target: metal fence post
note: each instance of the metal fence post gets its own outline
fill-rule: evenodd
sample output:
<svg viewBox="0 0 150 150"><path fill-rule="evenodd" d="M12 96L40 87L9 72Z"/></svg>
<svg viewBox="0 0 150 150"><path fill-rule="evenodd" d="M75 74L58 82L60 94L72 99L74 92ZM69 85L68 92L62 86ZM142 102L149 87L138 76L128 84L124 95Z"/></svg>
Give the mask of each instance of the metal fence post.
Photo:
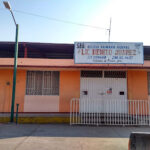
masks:
<svg viewBox="0 0 150 150"><path fill-rule="evenodd" d="M16 109L16 125L18 122L18 114L19 104L16 104L17 108Z"/></svg>

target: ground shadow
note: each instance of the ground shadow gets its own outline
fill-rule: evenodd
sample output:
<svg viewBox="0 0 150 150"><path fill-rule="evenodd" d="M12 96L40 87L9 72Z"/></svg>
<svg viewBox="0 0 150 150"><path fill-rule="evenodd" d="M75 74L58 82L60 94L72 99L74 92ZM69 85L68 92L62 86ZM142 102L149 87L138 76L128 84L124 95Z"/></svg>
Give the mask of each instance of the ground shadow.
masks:
<svg viewBox="0 0 150 150"><path fill-rule="evenodd" d="M13 124L0 124L0 139L11 138L22 137L27 136L46 137L76 137L103 138L129 138L131 132L149 132L150 130L150 128L148 127L124 127L100 126L77 126L75 125L71 126L67 124L17 124L19 125Z"/></svg>

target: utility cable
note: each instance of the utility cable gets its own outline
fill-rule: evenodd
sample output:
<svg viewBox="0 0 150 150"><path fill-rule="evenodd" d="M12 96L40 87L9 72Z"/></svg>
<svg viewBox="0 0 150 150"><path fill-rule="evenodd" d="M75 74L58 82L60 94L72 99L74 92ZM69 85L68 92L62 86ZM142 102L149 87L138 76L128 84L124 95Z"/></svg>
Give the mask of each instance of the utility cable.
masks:
<svg viewBox="0 0 150 150"><path fill-rule="evenodd" d="M19 13L20 13L32 16L43 18L50 20L64 23L76 25L81 26L93 28L101 30L106 30L108 29L104 28L96 26L86 24L78 23L66 20L59 19L51 17L44 16L32 13L22 11L16 10L13 11Z"/></svg>
<svg viewBox="0 0 150 150"><path fill-rule="evenodd" d="M42 18L49 20L63 23L76 25L86 27L92 28L100 30L108 30L108 29L96 26L85 24L74 22L66 20L56 18L44 16L33 13L21 11L19 10L13 10L14 12L28 15ZM2 8L0 8L0 10L5 10Z"/></svg>

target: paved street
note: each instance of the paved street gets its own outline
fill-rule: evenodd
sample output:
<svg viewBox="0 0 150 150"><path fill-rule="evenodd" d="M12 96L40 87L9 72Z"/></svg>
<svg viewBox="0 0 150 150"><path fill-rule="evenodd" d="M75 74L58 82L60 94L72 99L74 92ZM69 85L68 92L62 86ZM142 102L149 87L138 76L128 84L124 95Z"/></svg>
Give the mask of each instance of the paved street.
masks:
<svg viewBox="0 0 150 150"><path fill-rule="evenodd" d="M0 150L127 150L128 148L128 140L129 136L132 131L139 131L143 132L146 131L150 131L150 128L146 127L104 127L82 126L71 126L64 124L65 125L55 124L46 124L42 125L34 124L17 124L19 125L11 124L0 124Z"/></svg>

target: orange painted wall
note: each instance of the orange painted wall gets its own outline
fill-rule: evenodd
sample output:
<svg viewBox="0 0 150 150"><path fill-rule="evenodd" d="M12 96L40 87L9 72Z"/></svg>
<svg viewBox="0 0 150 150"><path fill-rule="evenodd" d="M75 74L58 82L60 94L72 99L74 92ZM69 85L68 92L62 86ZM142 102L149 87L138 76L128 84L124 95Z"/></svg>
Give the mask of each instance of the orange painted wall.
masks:
<svg viewBox="0 0 150 150"><path fill-rule="evenodd" d="M127 76L128 74L128 84L127 82L128 90L128 99L131 100L148 100L148 92L147 75L147 71L128 71ZM128 106L129 113L134 114L136 114L137 111L139 114L147 114L149 112L147 103L143 103L142 101L139 101L139 107L138 104L133 102L134 101L130 101L129 105Z"/></svg>
<svg viewBox="0 0 150 150"><path fill-rule="evenodd" d="M79 98L80 96L80 71L60 71L60 91L59 108L59 112L69 112L70 110L70 100L73 98ZM131 100L146 100L148 99L148 95L147 76L147 72L145 71L128 71L127 73L128 99ZM12 84L13 70L9 69L2 69L4 70L0 70L0 112L10 112L11 104ZM26 82L26 71L24 70L18 70L17 73L17 79L16 96L16 100L15 102L20 104L19 107L19 112L23 112L24 110L24 101Z"/></svg>
<svg viewBox="0 0 150 150"><path fill-rule="evenodd" d="M15 97L16 101L15 102L19 104L19 112L23 112L24 110L24 99L26 87L26 71L24 70L18 70L17 74L16 89L16 99ZM16 104L14 105L16 106ZM16 107L15 108L16 111Z"/></svg>
<svg viewBox="0 0 150 150"><path fill-rule="evenodd" d="M147 71L128 71L127 74L128 77L127 78L128 82L127 80L128 95L128 99L131 100L147 100L148 98L148 92L147 77Z"/></svg>
<svg viewBox="0 0 150 150"><path fill-rule="evenodd" d="M79 98L80 96L80 71L61 71L60 74L60 94L59 111L62 112L70 112L70 100L73 98Z"/></svg>
<svg viewBox="0 0 150 150"><path fill-rule="evenodd" d="M0 112L10 112L11 108L12 89L13 74L13 70L9 70L3 69L4 70L0 70ZM18 70L17 73L16 90L15 107L17 102L18 104L19 102L19 112L23 112L24 102L25 89L26 81L26 71L20 70ZM16 106L15 109L16 111Z"/></svg>
<svg viewBox="0 0 150 150"><path fill-rule="evenodd" d="M12 94L12 81L13 71L11 70L0 70L0 112L10 112L11 100L10 101Z"/></svg>

